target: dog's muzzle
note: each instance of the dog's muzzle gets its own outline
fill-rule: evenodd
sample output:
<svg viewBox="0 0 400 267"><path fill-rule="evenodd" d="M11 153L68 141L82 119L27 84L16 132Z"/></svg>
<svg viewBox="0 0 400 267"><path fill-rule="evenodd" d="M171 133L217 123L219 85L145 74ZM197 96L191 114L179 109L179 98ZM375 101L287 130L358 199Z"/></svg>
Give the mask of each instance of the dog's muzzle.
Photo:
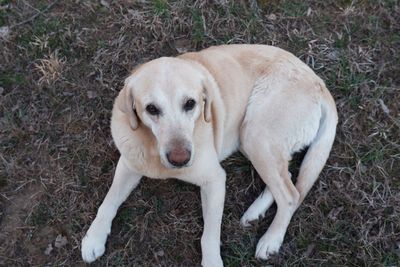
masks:
<svg viewBox="0 0 400 267"><path fill-rule="evenodd" d="M191 155L191 151L187 149L183 148L175 148L166 154L168 162L172 165L176 167L183 167L190 161Z"/></svg>

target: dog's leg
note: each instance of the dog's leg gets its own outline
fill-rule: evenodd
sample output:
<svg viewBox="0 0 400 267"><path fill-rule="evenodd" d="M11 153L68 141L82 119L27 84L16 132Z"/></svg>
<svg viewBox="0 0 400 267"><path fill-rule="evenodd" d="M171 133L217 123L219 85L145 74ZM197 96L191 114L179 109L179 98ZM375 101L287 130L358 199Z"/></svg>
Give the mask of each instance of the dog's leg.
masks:
<svg viewBox="0 0 400 267"><path fill-rule="evenodd" d="M245 227L250 226L250 222L253 221L257 220L264 217L266 212L273 203L274 201L272 194L268 188L267 186L259 196L251 205L246 211L243 215L240 221L243 227L244 226Z"/></svg>
<svg viewBox="0 0 400 267"><path fill-rule="evenodd" d="M116 168L115 175L111 186L105 198L98 211L95 219L91 225L82 241L82 257L84 261L89 263L95 261L98 257L102 256L105 250L105 245L107 237L111 230L112 221L116 214L119 207L128 196L133 189L137 186L142 176L137 174L128 168L121 157Z"/></svg>
<svg viewBox="0 0 400 267"><path fill-rule="evenodd" d="M266 233L262 236L257 245L256 252L256 258L267 259L270 255L278 252L290 221L298 205L300 195L296 188L292 182L288 170L288 162L289 156L285 157L281 152L279 147L273 147L266 143L255 142L250 138L243 141L243 147L250 160L262 179L266 184L277 204L277 213L272 223Z"/></svg>
<svg viewBox="0 0 400 267"><path fill-rule="evenodd" d="M203 234L201 239L202 257L202 266L207 267L222 267L223 263L220 254L220 236L225 194L225 187L226 173L220 166L218 172L213 174L215 178L201 185L201 197L203 213L204 227Z"/></svg>
<svg viewBox="0 0 400 267"><path fill-rule="evenodd" d="M256 169L264 181L270 189L273 196L277 204L277 213L272 223L266 233L262 236L257 245L256 252L256 257L262 259L267 259L270 255L278 252L285 235L289 223L298 205L300 195L293 183L288 173L288 162L284 159L277 160L278 156L272 154L267 156L266 160L262 160L261 158L257 157L252 161Z"/></svg>
<svg viewBox="0 0 400 267"><path fill-rule="evenodd" d="M261 218L264 218L266 212L270 207L273 204L274 200L272 193L270 191L267 186L265 188L259 196L250 206L243 215L240 221L242 225L242 226L246 227L251 226L250 222L257 220ZM289 177L291 178L291 174L292 173L288 172Z"/></svg>

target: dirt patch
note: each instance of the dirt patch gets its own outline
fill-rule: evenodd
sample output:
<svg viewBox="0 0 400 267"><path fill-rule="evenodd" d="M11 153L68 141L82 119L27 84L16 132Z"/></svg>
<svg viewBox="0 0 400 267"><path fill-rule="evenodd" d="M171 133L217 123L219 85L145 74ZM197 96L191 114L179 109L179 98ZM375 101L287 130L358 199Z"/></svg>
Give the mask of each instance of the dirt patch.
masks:
<svg viewBox="0 0 400 267"><path fill-rule="evenodd" d="M18 190L18 192L9 197L5 202L8 204L3 212L0 226L1 230L0 235L0 258L0 264L13 263L22 263L22 262L18 254L20 252L21 248L27 245L25 242L27 238L26 234L30 232L31 228L27 221L38 203L42 191L40 186L31 184L22 189ZM36 253L37 247L32 246L28 251Z"/></svg>

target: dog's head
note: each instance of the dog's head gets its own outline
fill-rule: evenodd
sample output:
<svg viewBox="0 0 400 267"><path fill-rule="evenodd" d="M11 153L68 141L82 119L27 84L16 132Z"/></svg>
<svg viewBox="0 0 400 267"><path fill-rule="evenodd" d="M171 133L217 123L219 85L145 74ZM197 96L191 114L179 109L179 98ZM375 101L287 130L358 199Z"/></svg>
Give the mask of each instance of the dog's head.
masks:
<svg viewBox="0 0 400 267"><path fill-rule="evenodd" d="M126 79L123 91L124 99L120 105L121 110L127 114L133 131L140 127L148 127L156 139L159 154L162 164L168 168L178 168L190 166L192 164L195 152L193 136L196 123L199 119L203 119L207 122L211 120L210 102L205 85L205 78L203 74L194 64L184 60L175 58L160 58L147 63L141 66L130 76Z"/></svg>

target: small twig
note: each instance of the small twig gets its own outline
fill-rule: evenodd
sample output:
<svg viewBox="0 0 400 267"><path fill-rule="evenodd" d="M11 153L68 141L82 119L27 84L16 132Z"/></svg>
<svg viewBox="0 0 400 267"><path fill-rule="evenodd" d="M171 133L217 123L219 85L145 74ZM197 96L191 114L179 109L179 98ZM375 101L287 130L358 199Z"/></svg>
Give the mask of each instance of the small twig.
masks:
<svg viewBox="0 0 400 267"><path fill-rule="evenodd" d="M23 1L24 4L32 9L33 9L38 12L40 12L40 10L34 7L25 1Z"/></svg>
<svg viewBox="0 0 400 267"><path fill-rule="evenodd" d="M37 17L42 14L49 10L52 7L58 2L58 0L54 0L54 1L47 6L47 7L40 11L35 14L29 18L25 20L10 26L10 28L13 28L24 24L32 21Z"/></svg>

